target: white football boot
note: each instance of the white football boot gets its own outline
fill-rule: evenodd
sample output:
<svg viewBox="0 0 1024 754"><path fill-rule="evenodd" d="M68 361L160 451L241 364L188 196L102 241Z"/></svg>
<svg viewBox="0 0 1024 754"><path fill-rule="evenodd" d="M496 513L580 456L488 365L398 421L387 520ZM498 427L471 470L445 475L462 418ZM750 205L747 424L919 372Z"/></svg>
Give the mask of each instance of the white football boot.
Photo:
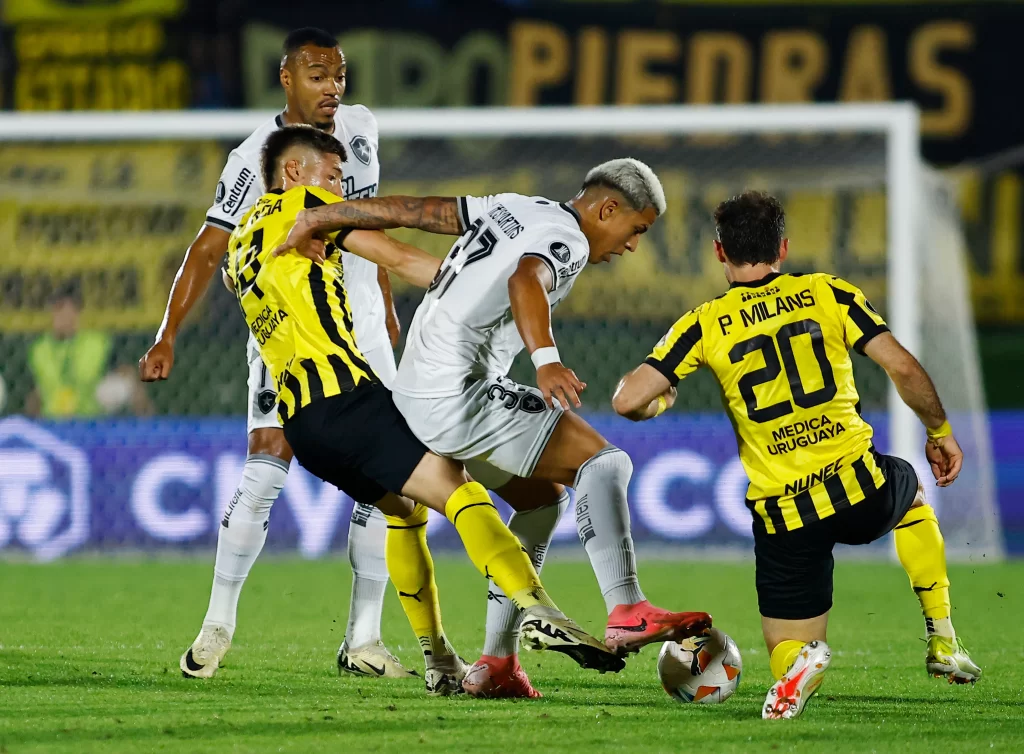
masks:
<svg viewBox="0 0 1024 754"><path fill-rule="evenodd" d="M585 669L595 669L602 673L607 672L618 672L625 667L624 661L608 648L605 644L589 634L567 617L551 609L538 606L524 610L521 628L520 641L525 648L532 650L556 651L567 655Z"/></svg>
<svg viewBox="0 0 1024 754"><path fill-rule="evenodd" d="M380 640L357 647L349 647L346 639L338 650L337 659L337 664L339 675L343 673L374 678L380 677L401 679L406 678L419 678L417 673L404 667L401 663L384 645Z"/></svg>
<svg viewBox="0 0 1024 754"><path fill-rule="evenodd" d="M959 637L952 639L936 635L928 637L926 661L926 667L929 674L939 678L946 677L950 684L959 684L974 683L982 676L982 670L971 658Z"/></svg>
<svg viewBox="0 0 1024 754"><path fill-rule="evenodd" d="M808 643L803 646L793 664L782 678L774 684L768 692L762 712L762 719L790 719L799 716L803 711L807 703L822 683L824 675L831 661L831 651L825 642L816 640Z"/></svg>
<svg viewBox="0 0 1024 754"><path fill-rule="evenodd" d="M231 645L231 638L226 629L220 626L204 627L193 643L180 658L180 669L184 677L205 679L213 677Z"/></svg>
<svg viewBox="0 0 1024 754"><path fill-rule="evenodd" d="M455 652L450 654L426 656L425 685L427 695L433 697L450 696L464 693L462 682L466 675L470 666L461 659Z"/></svg>

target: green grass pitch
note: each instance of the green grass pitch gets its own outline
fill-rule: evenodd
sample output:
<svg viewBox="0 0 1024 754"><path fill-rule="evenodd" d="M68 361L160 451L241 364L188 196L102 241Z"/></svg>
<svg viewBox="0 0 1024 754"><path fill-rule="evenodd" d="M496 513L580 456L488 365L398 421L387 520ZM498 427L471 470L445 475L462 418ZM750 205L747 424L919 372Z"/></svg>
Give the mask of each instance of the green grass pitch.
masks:
<svg viewBox="0 0 1024 754"><path fill-rule="evenodd" d="M349 590L348 564L342 560L311 562L267 558L258 563L243 594L235 643L220 674L210 682L182 679L177 658L196 633L207 603L210 562L77 559L50 565L0 564L0 754L31 752L294 752L441 751L478 752L703 751L909 752L1024 751L1024 563L952 567L954 620L986 674L975 687L953 687L925 675L923 628L916 601L898 565L839 562L830 641L835 659L820 693L801 719L783 722L762 722L759 711L770 678L753 591L753 567L747 563L643 562L640 576L650 599L665 606L713 611L717 625L736 638L745 668L737 695L720 706L679 705L662 692L655 673L656 647L648 648L616 676L580 671L564 657L524 653L524 666L546 698L531 702L425 698L421 683L336 677L333 657L344 630ZM482 645L485 584L464 559L440 559L437 569L449 636L466 659L475 659ZM595 581L586 564L556 556L544 571L546 585L564 609L596 632L604 621ZM418 653L396 599L390 594L385 608L385 638L405 662L416 665Z"/></svg>

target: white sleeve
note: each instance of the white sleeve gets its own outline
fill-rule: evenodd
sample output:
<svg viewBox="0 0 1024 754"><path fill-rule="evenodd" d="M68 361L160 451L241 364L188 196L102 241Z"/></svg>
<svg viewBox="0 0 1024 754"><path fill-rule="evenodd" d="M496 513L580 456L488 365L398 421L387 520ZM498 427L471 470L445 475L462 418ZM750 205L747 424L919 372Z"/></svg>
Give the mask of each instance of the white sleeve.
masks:
<svg viewBox="0 0 1024 754"><path fill-rule="evenodd" d="M476 220L487 212L495 205L502 202L507 197L517 197L517 194L500 194L481 197L463 196L457 198L457 211L462 231L465 232Z"/></svg>
<svg viewBox="0 0 1024 754"><path fill-rule="evenodd" d="M239 220L263 193L262 186L258 170L246 160L233 151L229 156L217 185L214 202L207 212L205 224L230 232L234 230Z"/></svg>
<svg viewBox="0 0 1024 754"><path fill-rule="evenodd" d="M547 264L552 276L552 286L549 292L570 285L586 264L590 252L585 243L562 227L555 226L546 228L540 228L521 256L525 257L530 256L539 258Z"/></svg>

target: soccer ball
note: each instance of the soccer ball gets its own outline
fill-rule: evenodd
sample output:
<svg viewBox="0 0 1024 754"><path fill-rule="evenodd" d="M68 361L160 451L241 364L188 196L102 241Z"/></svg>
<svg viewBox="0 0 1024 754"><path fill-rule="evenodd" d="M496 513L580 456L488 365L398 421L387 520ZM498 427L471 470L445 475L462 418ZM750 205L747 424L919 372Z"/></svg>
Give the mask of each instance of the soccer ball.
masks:
<svg viewBox="0 0 1024 754"><path fill-rule="evenodd" d="M658 672L661 683L666 692L680 703L692 703L715 704L725 701L734 693L739 684L742 668L740 652L732 638L717 628L712 628L709 636L689 638L679 642L666 642L661 649L658 660Z"/></svg>

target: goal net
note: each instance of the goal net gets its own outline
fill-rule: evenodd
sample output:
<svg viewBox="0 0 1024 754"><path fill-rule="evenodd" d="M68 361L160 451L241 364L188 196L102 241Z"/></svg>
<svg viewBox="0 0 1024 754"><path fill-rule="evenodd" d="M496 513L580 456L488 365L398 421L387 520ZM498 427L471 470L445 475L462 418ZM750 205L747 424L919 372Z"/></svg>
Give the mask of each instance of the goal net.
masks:
<svg viewBox="0 0 1024 754"><path fill-rule="evenodd" d="M904 344L920 358L938 385L967 458L960 481L943 491L926 483L952 558L988 560L1002 556L993 467L958 212L943 179L920 164L917 111L910 105L814 106L378 111L382 194L456 195L513 192L571 199L589 167L616 156L634 156L652 165L664 183L669 207L632 255L584 272L555 316L555 334L565 361L588 383L584 411L605 436L631 453L636 468L630 493L635 538L641 545L749 548L749 514L743 504L745 481L715 382L705 373L685 381L675 410L656 422L634 425L611 415L609 400L619 375L639 363L678 315L725 290L723 274L712 253L712 210L719 201L748 187L776 194L785 205L791 248L787 271L831 271L862 288ZM69 366L40 363L40 342L54 333L54 293L72 289L81 301L79 329L101 333L109 351L106 374L78 403L77 418L64 423L36 422L52 439L83 451L89 471L87 547L210 544L244 449L245 327L232 297L216 283L179 336L173 378L138 395L130 374L158 326L173 274L212 202L226 153L274 112L0 116L0 371L7 415L40 409L40 381ZM44 482L0 483L0 548L44 540L75 511L58 460L49 459ZM344 546L345 501L290 477L284 496L290 511L274 517L285 533L270 542L314 555ZM923 431L874 364L854 356L864 412L876 427L878 448L910 459L928 481ZM24 522L38 489L56 491L67 501L43 519L43 534ZM30 442L0 423L0 456L23 453ZM401 230L396 234L441 256L452 240ZM395 282L400 318L407 324L420 296ZM571 514L559 525L558 541L575 537ZM528 360L520 360L512 376L531 382ZM437 542L454 541L438 526ZM150 425L158 439L138 437Z"/></svg>

